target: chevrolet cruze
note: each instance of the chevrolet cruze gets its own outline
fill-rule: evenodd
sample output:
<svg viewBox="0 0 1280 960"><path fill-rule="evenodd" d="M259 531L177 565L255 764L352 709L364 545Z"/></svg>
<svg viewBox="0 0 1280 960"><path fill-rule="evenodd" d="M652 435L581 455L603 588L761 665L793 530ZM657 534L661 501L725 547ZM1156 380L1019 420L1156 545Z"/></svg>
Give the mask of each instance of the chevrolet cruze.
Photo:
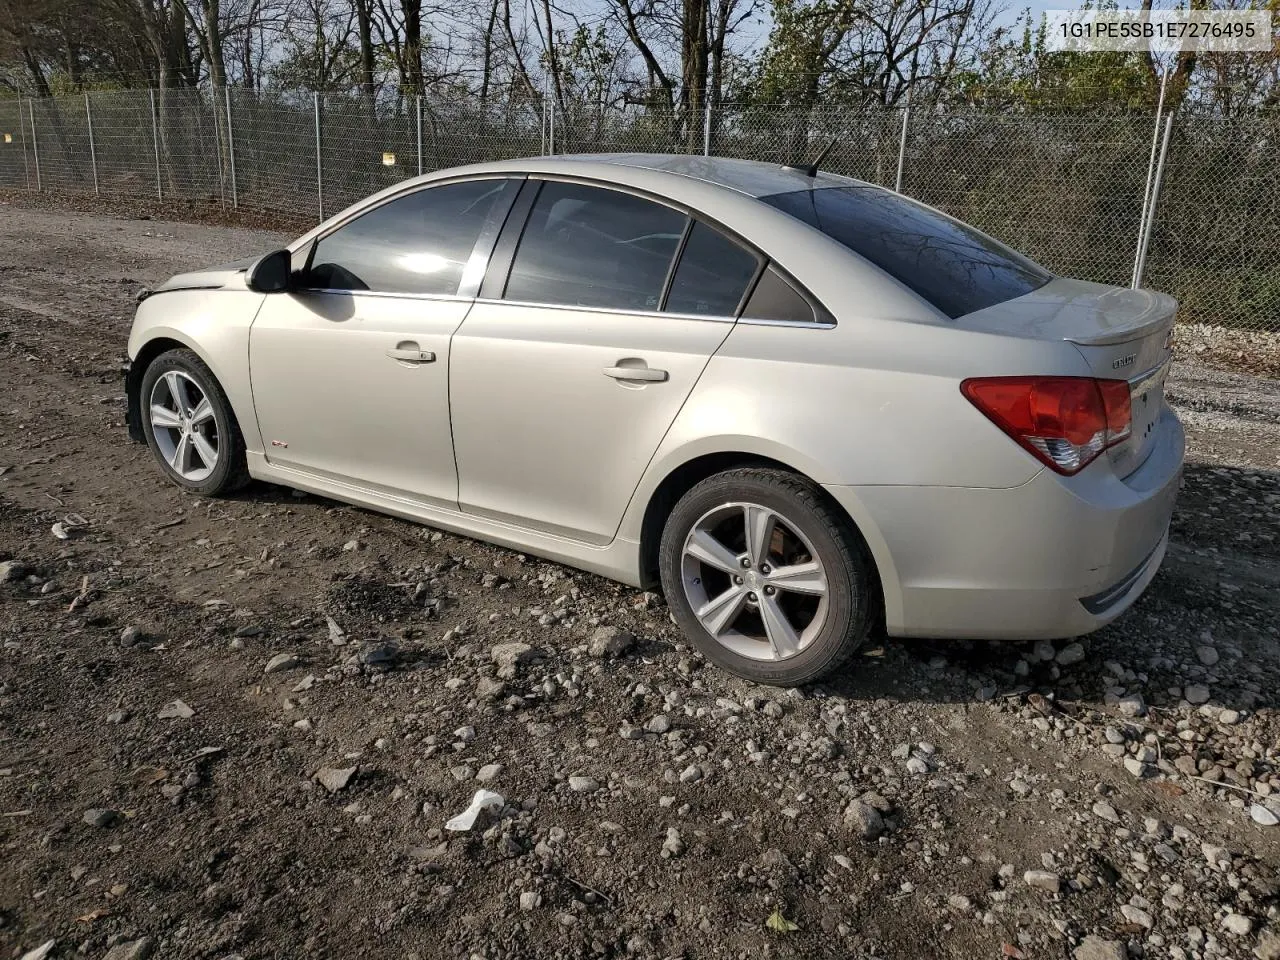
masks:
<svg viewBox="0 0 1280 960"><path fill-rule="evenodd" d="M1184 432L1163 399L1176 303L1166 295L1058 277L986 235L931 208L879 187L808 168L689 156L603 155L498 162L441 171L383 190L266 257L176 276L143 297L131 331L127 386L130 430L176 484L205 496L231 491L252 478L284 484L551 558L637 586L660 582L676 621L708 659L751 680L792 686L838 670L875 628L896 636L952 638L1059 638L1090 632L1118 616L1139 597L1162 563L1183 458Z"/></svg>

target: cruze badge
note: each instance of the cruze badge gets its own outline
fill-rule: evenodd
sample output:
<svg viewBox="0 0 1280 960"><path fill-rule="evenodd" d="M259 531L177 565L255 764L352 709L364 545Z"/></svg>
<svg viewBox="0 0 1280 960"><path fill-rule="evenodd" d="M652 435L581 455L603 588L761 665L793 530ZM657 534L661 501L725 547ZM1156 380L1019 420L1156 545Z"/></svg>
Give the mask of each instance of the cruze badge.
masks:
<svg viewBox="0 0 1280 960"><path fill-rule="evenodd" d="M1112 364L1113 369L1117 369L1131 365L1135 362L1136 354L1131 354L1114 360Z"/></svg>

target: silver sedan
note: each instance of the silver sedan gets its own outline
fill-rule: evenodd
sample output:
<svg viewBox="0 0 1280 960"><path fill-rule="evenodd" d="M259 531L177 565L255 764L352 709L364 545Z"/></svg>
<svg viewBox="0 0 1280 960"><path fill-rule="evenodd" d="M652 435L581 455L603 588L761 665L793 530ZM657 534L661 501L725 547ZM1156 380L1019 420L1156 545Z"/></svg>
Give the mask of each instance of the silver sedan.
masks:
<svg viewBox="0 0 1280 960"><path fill-rule="evenodd" d="M762 683L804 684L837 670L875 629L898 637L1049 638L1079 635L1113 620L1136 600L1161 565L1183 457L1183 430L1163 399L1176 303L1167 296L1058 277L977 230L889 190L809 169L716 158L650 155L592 156L514 160L437 172L388 189L340 213L286 248L255 260L176 276L140 302L129 343L129 426L175 483L204 496L233 490L252 478L288 485L523 550L638 586L660 582L676 620L704 655L726 669Z"/></svg>

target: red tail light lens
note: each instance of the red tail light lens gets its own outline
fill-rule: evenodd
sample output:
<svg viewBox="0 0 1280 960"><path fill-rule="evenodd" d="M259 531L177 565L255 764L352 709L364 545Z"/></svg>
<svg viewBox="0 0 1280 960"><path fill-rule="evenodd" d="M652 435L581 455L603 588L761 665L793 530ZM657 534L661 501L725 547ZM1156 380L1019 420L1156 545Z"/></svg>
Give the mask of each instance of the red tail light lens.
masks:
<svg viewBox="0 0 1280 960"><path fill-rule="evenodd" d="M1049 467L1065 475L1076 474L1107 449L1127 439L1131 430L1130 388L1126 381L1070 377L997 377L967 379L961 385L962 394L1008 435Z"/></svg>

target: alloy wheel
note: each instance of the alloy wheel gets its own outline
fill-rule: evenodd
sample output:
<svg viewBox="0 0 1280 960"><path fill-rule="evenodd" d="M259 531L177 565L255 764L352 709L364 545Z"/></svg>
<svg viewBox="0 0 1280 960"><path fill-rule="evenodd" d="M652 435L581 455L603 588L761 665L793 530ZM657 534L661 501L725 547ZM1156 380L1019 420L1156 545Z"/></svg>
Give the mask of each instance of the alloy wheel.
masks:
<svg viewBox="0 0 1280 960"><path fill-rule="evenodd" d="M216 418L205 389L191 376L180 370L169 370L156 380L149 399L148 418L157 449L171 468L185 480L196 483L206 480L217 466L220 448L220 440Z"/></svg>
<svg viewBox="0 0 1280 960"><path fill-rule="evenodd" d="M693 614L711 637L736 654L756 660L781 661L798 655L813 641L825 623L828 604L828 581L823 565L811 543L792 521L773 509L754 503L739 502L720 505L704 514L691 528L684 542L681 563L683 587Z"/></svg>

